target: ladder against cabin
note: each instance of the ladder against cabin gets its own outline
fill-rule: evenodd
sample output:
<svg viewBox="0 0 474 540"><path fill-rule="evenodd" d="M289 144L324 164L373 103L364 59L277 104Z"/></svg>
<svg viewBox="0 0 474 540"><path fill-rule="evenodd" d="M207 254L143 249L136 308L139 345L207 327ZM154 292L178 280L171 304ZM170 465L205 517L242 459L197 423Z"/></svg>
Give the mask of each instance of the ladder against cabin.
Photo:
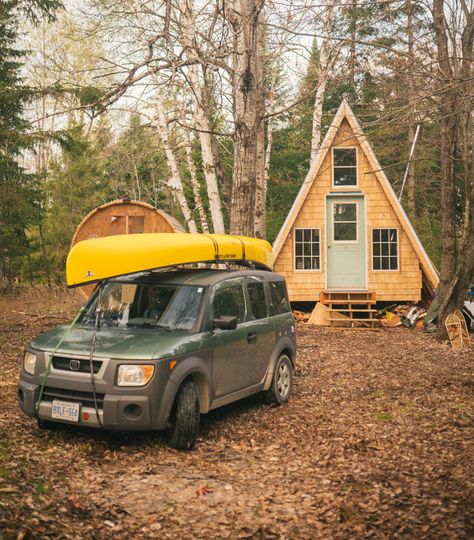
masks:
<svg viewBox="0 0 474 540"><path fill-rule="evenodd" d="M374 327L378 321L374 316L377 310L374 307L376 303L376 295L375 291L325 290L320 293L320 303L327 314L326 320L331 327Z"/></svg>

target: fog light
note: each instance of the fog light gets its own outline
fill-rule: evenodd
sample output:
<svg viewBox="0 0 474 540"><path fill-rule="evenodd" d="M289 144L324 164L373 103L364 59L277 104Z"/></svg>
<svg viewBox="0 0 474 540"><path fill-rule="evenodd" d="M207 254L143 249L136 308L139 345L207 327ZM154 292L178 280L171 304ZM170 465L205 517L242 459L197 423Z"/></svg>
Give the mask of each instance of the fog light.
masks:
<svg viewBox="0 0 474 540"><path fill-rule="evenodd" d="M124 415L128 418L134 420L140 418L142 415L142 409L139 405L135 404L128 404L128 405L124 407Z"/></svg>
<svg viewBox="0 0 474 540"><path fill-rule="evenodd" d="M82 418L84 421L88 421L90 417L89 413L87 412L83 412L82 417Z"/></svg>

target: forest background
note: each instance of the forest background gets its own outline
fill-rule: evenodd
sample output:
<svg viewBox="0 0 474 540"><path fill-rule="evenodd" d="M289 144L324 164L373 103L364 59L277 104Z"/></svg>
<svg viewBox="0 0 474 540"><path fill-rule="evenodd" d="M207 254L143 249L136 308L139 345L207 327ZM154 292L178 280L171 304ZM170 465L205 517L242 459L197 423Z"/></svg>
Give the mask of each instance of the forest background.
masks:
<svg viewBox="0 0 474 540"><path fill-rule="evenodd" d="M227 232L254 235L273 241L287 214L341 100L346 98L358 117L397 195L400 191L418 125L419 132L402 202L430 256L441 271L445 305L455 302L474 270L473 237L473 55L474 9L472 1L348 0L307 1L219 0L83 0L79 2L52 0L5 0L0 9L0 283L62 282L65 260L75 228L92 208L119 197L143 200L173 215L191 231Z"/></svg>

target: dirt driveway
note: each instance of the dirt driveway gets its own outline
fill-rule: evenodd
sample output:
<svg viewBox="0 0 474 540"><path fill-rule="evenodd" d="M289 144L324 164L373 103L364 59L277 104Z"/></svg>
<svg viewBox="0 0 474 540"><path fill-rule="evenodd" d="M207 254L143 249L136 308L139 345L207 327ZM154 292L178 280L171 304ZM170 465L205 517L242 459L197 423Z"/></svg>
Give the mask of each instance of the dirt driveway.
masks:
<svg viewBox="0 0 474 540"><path fill-rule="evenodd" d="M51 431L38 430L34 421L22 415L16 404L16 383L23 344L36 334L69 318L78 302L71 295L37 292L12 299L0 298L0 538L260 538L465 538L474 537L474 353L455 353L428 336L402 329L375 332L339 331L298 326L299 351L294 398L284 407L268 407L257 396L204 416L198 450L185 454L167 448L160 434L118 435L67 428Z"/></svg>

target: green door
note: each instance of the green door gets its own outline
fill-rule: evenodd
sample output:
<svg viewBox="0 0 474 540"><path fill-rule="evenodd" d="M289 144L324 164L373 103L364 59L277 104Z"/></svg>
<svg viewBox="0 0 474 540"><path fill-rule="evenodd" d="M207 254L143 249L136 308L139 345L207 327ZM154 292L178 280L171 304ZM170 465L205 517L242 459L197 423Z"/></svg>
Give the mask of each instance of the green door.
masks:
<svg viewBox="0 0 474 540"><path fill-rule="evenodd" d="M364 198L360 196L328 196L326 200L327 224L327 288L343 289L366 289L366 232Z"/></svg>

